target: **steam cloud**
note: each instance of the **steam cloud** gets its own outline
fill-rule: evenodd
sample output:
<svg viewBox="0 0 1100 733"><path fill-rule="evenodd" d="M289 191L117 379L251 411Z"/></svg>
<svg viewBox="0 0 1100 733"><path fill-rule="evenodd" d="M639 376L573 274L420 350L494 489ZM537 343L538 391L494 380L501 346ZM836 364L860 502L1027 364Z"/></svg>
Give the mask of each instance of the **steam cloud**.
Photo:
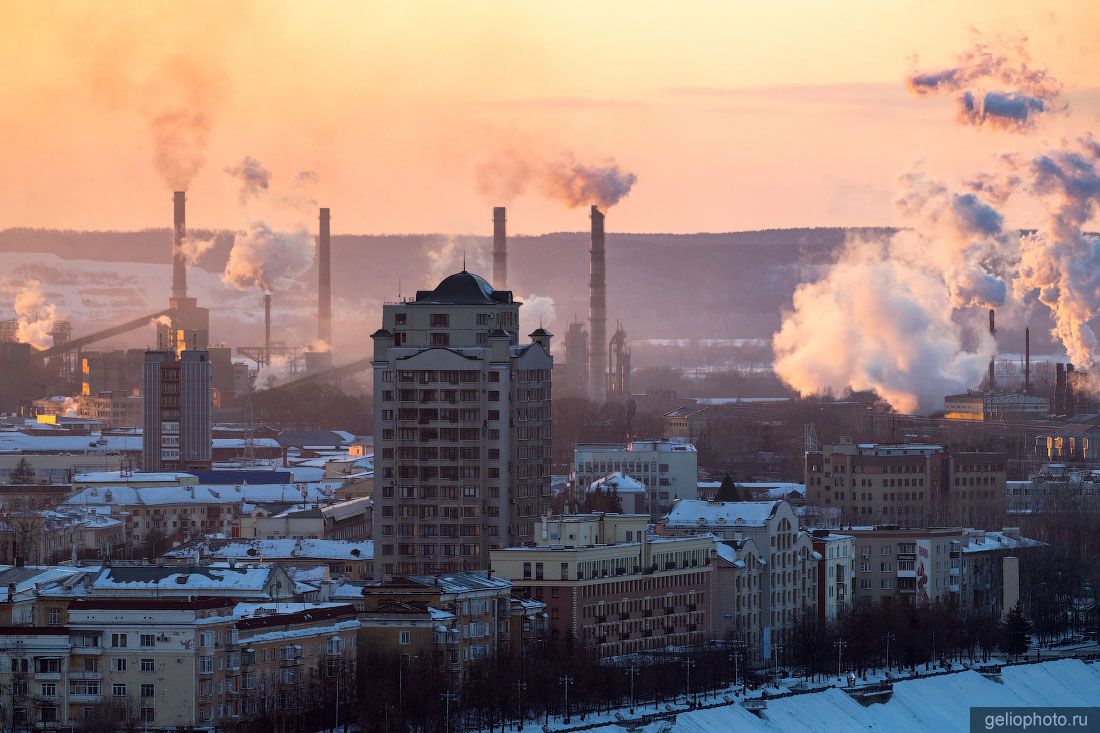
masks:
<svg viewBox="0 0 1100 733"><path fill-rule="evenodd" d="M913 226L882 242L851 242L821 281L798 286L793 305L773 339L776 373L802 393L846 389L873 389L899 410L934 410L944 394L976 386L995 346L972 307L1007 305L1014 308L1038 300L1051 311L1055 324L1052 332L1075 364L1092 366L1098 339L1089 322L1100 313L1100 239L1082 231L1100 209L1100 144L1090 137L1035 157L1000 155L994 172L977 173L956 192L919 174L904 176L897 209ZM1045 70L1031 68L1021 41L1012 59L981 42L960 57L958 67L909 77L908 84L919 96L947 91L959 92L960 123L1023 132L1033 129L1037 116L1053 108L1061 87ZM1026 191L1043 203L1045 220L1036 232L1023 236L1005 229L999 207L1018 191ZM992 83L1015 88L1011 91L980 88Z"/></svg>
<svg viewBox="0 0 1100 733"><path fill-rule="evenodd" d="M270 184L271 173L259 160L247 155L237 165L225 167L225 172L239 182L239 200L242 205L246 204L250 198L257 196L268 189Z"/></svg>
<svg viewBox="0 0 1100 733"><path fill-rule="evenodd" d="M265 291L275 290L286 280L300 276L312 265L314 253L313 237L303 229L292 232L276 232L263 222L254 222L248 230L236 234L222 278L223 283L243 290L253 285Z"/></svg>
<svg viewBox="0 0 1100 733"><path fill-rule="evenodd" d="M956 66L933 72L916 72L905 80L910 90L919 96L956 93L957 119L964 124L979 127L985 126L1021 132L1033 129L1040 115L1059 108L1060 84L1050 76L1047 70L1032 68L1026 49L1026 38L1013 41L998 39L993 43L986 43L979 38L971 48L958 56Z"/></svg>
<svg viewBox="0 0 1100 733"><path fill-rule="evenodd" d="M205 163L205 155L213 123L213 116L221 97L221 82L220 75L196 63L193 59L181 56L170 60L145 88L142 92L142 111L145 116L153 147L153 162L157 171L173 190L187 190L192 180Z"/></svg>
<svg viewBox="0 0 1100 733"><path fill-rule="evenodd" d="M54 344L50 333L61 319L56 305L48 302L39 280L27 280L17 293L14 300L14 308L17 319L16 339L20 342L28 343L39 349L48 349Z"/></svg>
<svg viewBox="0 0 1100 733"><path fill-rule="evenodd" d="M521 335L529 334L541 325L548 330L556 315L555 300L551 297L531 294L520 299L523 304L520 308L520 331Z"/></svg>
<svg viewBox="0 0 1100 733"><path fill-rule="evenodd" d="M196 265L203 255L215 246L217 239L216 235L210 237L206 239L195 237L189 234L181 241L180 250L189 265Z"/></svg>
<svg viewBox="0 0 1100 733"><path fill-rule="evenodd" d="M443 235L434 238L429 242L426 254L429 266L428 287L433 287L443 278L464 269L477 273L488 272L489 261L480 241L474 237L449 235Z"/></svg>
<svg viewBox="0 0 1100 733"><path fill-rule="evenodd" d="M551 158L538 158L527 153L514 151L498 154L477 168L475 179L479 192L496 202L507 202L526 191L529 186L535 185L543 195L563 203L570 208L595 204L606 210L616 204L629 194L637 179L635 174L624 170L613 161L600 165L579 163L572 152L563 152Z"/></svg>

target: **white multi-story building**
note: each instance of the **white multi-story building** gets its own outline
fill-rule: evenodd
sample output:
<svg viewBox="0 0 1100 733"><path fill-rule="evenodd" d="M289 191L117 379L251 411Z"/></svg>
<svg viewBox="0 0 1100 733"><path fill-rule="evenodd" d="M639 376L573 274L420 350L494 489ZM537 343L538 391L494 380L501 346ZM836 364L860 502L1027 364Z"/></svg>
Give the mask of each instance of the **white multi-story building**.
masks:
<svg viewBox="0 0 1100 733"><path fill-rule="evenodd" d="M818 564L818 578L817 599L818 621L835 621L842 610L852 603L854 575L855 538L850 535L834 533L827 529L811 531L813 547L820 557Z"/></svg>
<svg viewBox="0 0 1100 733"><path fill-rule="evenodd" d="M761 578L758 638L760 658L768 658L774 652L773 643L780 640L804 616L817 617L818 554L814 551L809 534L799 530L797 517L789 504L782 500L758 502L711 502L700 500L681 500L660 522L657 529L662 536L680 536L708 533L729 541L752 540L767 565Z"/></svg>
<svg viewBox="0 0 1100 733"><path fill-rule="evenodd" d="M663 441L639 440L626 443L604 444L580 444L576 446L574 456L574 470L577 487L586 487L614 472L630 476L644 484L647 490L646 501L647 511L655 518L667 512L677 499L695 499L698 494L698 457L695 447L681 438Z"/></svg>
<svg viewBox="0 0 1100 733"><path fill-rule="evenodd" d="M372 335L374 343L375 504L376 572L380 578L403 575L444 573L488 568L490 549L531 542L534 522L548 506L550 491L550 402L551 380L550 334L540 328L532 333L529 345L518 344L519 307L511 292L495 290L479 276L464 271L447 277L432 291L418 291L413 300L383 305L383 326Z"/></svg>

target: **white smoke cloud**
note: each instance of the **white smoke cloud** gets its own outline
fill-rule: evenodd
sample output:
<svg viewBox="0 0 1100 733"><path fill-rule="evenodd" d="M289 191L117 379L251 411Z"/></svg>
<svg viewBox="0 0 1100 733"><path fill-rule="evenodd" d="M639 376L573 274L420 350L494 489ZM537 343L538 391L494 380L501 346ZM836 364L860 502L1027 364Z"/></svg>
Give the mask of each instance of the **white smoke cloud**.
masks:
<svg viewBox="0 0 1100 733"><path fill-rule="evenodd" d="M477 168L474 180L479 191L493 201L506 203L533 186L543 195L563 203L570 208L595 204L606 210L629 194L637 180L636 174L623 170L613 159L600 164L580 163L572 152L563 151L547 156L541 156L524 149L512 149L497 154Z"/></svg>
<svg viewBox="0 0 1100 733"><path fill-rule="evenodd" d="M236 234L222 278L223 283L243 290L253 285L265 291L277 290L286 281L300 276L311 266L314 256L314 242L311 234L303 229L291 232L276 232L263 222L254 222L248 230Z"/></svg>
<svg viewBox="0 0 1100 733"><path fill-rule="evenodd" d="M236 165L226 167L224 171L239 182L239 201L243 206L252 198L266 192L270 185L271 173L259 160L247 155Z"/></svg>
<svg viewBox="0 0 1100 733"><path fill-rule="evenodd" d="M439 235L428 241L426 255L429 268L426 287L434 288L440 280L463 269L481 275L489 272L489 258L482 242L476 237L455 235Z"/></svg>
<svg viewBox="0 0 1100 733"><path fill-rule="evenodd" d="M189 265L196 265L205 253L212 249L215 245L217 241L217 234L205 239L188 234L181 240L180 250Z"/></svg>
<svg viewBox="0 0 1100 733"><path fill-rule="evenodd" d="M294 374L288 356L273 356L270 363L259 367L254 379L254 389L259 390L269 389L284 383L293 378Z"/></svg>
<svg viewBox="0 0 1100 733"><path fill-rule="evenodd" d="M1041 114L1065 109L1060 101L1061 85L1044 69L1032 67L1026 48L1026 38L1016 39L998 38L986 43L979 35L971 48L959 55L955 66L937 71L912 73L906 80L910 90L919 96L956 92L957 118L961 123L977 127L985 126L1019 132L1027 132L1034 128Z"/></svg>
<svg viewBox="0 0 1100 733"><path fill-rule="evenodd" d="M555 316L555 302L553 297L532 294L519 299L523 304L520 308L520 337L526 336L541 326L549 330Z"/></svg>
<svg viewBox="0 0 1100 733"><path fill-rule="evenodd" d="M20 342L31 344L39 349L48 349L54 344L50 334L61 318L57 305L48 301L40 281L32 279L25 281L14 298L14 309L18 323L15 338Z"/></svg>
<svg viewBox="0 0 1100 733"><path fill-rule="evenodd" d="M935 410L941 404L944 395L974 386L980 378L994 349L991 337L982 335L977 352L965 350L963 327L952 318L954 309L951 294L941 274L908 260L905 242L891 240L886 242L851 241L822 281L800 285L795 291L792 311L786 314L779 332L773 338L776 374L804 394L845 390L873 390L897 409L906 412Z"/></svg>

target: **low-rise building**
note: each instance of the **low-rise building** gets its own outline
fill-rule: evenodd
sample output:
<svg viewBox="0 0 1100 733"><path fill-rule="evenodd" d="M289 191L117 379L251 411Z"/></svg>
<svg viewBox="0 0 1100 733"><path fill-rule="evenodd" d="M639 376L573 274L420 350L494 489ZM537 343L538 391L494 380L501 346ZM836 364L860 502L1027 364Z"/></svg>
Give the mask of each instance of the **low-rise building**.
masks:
<svg viewBox="0 0 1100 733"><path fill-rule="evenodd" d="M591 643L601 658L642 651L702 644L709 639L709 611L714 540L713 536L672 538L647 536L647 515L591 514L545 518L536 534L536 546L505 548L491 552L493 572L516 583L516 592L547 604L550 634L561 639L571 637Z"/></svg>
<svg viewBox="0 0 1100 733"><path fill-rule="evenodd" d="M695 498L697 494L698 455L694 446L682 438L662 441L638 440L627 443L599 444L580 444L576 446L574 456L574 471L577 487L586 487L614 472L626 474L641 482L648 490L646 512L655 518L666 512L677 499Z"/></svg>
<svg viewBox="0 0 1100 733"><path fill-rule="evenodd" d="M204 538L186 543L164 554L165 561L171 564L190 564L197 560L233 563L268 562L283 565L307 565L326 564L333 576L339 575L349 580L367 580L373 578L374 544L371 540L358 541L318 539L265 539L251 540Z"/></svg>

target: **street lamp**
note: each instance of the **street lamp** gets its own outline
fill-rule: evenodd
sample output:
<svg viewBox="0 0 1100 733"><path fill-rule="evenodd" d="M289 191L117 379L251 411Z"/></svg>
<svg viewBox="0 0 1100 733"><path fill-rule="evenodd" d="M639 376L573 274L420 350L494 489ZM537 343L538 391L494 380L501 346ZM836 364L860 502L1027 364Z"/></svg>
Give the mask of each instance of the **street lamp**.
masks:
<svg viewBox="0 0 1100 733"><path fill-rule="evenodd" d="M521 723L521 728L525 717L525 713L523 691L527 689L527 684L525 681L519 680L513 683L517 690L517 694L519 709L519 716Z"/></svg>
<svg viewBox="0 0 1100 733"><path fill-rule="evenodd" d="M779 686L779 680L778 657L780 651L782 651L783 645L778 643L773 645L775 670L774 673L774 684L777 689Z"/></svg>
<svg viewBox="0 0 1100 733"><path fill-rule="evenodd" d="M733 682L734 682L735 691L738 686L738 682L740 677L740 662L742 658L742 652L739 650L735 650L729 656L730 660L734 662L735 670L734 678Z"/></svg>
<svg viewBox="0 0 1100 733"><path fill-rule="evenodd" d="M836 646L838 653L838 678L842 677L842 655L844 647L847 645L847 642L843 640L838 640L833 644Z"/></svg>
<svg viewBox="0 0 1100 733"><path fill-rule="evenodd" d="M569 685L574 681L573 677L567 674L560 678L560 682L564 685L565 712L564 723L570 723L569 708Z"/></svg>
<svg viewBox="0 0 1100 733"><path fill-rule="evenodd" d="M890 642L896 638L893 633L888 633L884 636L886 644L886 667L888 674L891 668L890 661Z"/></svg>

